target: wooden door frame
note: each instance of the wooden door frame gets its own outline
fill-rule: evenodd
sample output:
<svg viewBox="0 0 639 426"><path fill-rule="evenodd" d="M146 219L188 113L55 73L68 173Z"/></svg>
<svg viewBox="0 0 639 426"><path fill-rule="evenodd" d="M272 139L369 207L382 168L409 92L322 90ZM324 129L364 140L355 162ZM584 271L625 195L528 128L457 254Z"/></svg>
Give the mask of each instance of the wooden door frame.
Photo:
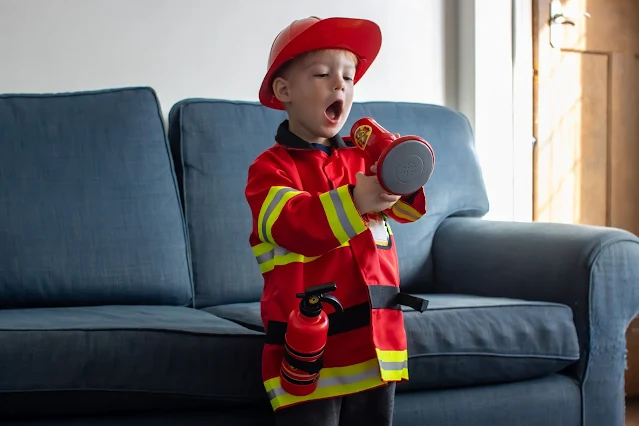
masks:
<svg viewBox="0 0 639 426"><path fill-rule="evenodd" d="M513 18L512 22L513 40L513 152L514 174L514 221L532 221L533 215L533 177L534 169L533 160L534 122L534 52L536 28L534 21L536 15L534 11L539 0L513 0Z"/></svg>
<svg viewBox="0 0 639 426"><path fill-rule="evenodd" d="M530 0L531 6L531 53L533 70L532 89L532 109L531 113L532 119L532 128L533 138L538 137L537 114L538 92L538 59L539 55L538 51L539 47L539 19L537 11L539 6L539 1L552 1L550 0ZM531 185L531 219L534 219L534 214L535 204L534 200L536 193L535 181L536 173L534 155L534 148L531 152L531 176L532 180Z"/></svg>

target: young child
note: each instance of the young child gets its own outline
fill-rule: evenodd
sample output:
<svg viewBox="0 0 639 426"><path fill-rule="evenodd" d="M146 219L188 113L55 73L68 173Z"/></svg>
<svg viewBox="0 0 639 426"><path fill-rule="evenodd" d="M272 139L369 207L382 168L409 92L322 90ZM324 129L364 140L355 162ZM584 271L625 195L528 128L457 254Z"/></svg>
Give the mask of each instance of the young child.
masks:
<svg viewBox="0 0 639 426"><path fill-rule="evenodd" d="M415 221L426 213L426 201L423 189L405 198L385 193L375 176L365 176L363 152L346 138L338 136L350 112L356 83L360 80L376 57L381 45L380 28L370 20L312 17L295 21L278 35L271 48L268 69L259 93L261 103L270 108L286 110L288 118L278 126L274 145L258 156L250 167L245 195L252 211L253 225L250 242L264 278L261 312L266 334L262 368L264 385L279 425L329 426L348 425L386 426L392 424L395 382L408 379L406 341L401 304L411 305L409 296L400 293L396 248L387 218L403 223ZM296 296L308 287L333 281L338 288L332 294L343 304L344 312L337 317L326 303L323 307L330 319L328 342L324 351L317 390L306 396L294 396L284 391L279 383L287 320L290 312L298 308L300 300Z"/></svg>

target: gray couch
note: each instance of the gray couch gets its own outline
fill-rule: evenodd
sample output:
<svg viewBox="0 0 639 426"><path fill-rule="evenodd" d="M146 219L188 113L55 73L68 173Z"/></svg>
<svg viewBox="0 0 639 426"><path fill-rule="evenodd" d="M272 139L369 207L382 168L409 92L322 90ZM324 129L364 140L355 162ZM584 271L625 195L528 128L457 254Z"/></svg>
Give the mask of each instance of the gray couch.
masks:
<svg viewBox="0 0 639 426"><path fill-rule="evenodd" d="M243 193L248 166L259 152L274 143L275 129L285 115L253 103L191 98L175 104L169 114L168 137L155 91L141 87L66 94L0 96L0 422L19 425L269 425L273 420L260 379L260 359L263 335L259 314L261 278L249 245L250 215ZM403 289L431 300L427 312L405 311L411 380L398 387L395 425L623 426L624 413L625 328L639 310L639 238L621 230L556 224L494 222L481 219L489 207L469 121L457 112L440 106L402 103L376 102L355 104L345 130L357 118L370 115L394 133L420 135L432 143L437 157L436 171L426 187L429 213L416 224L393 226L399 253Z"/></svg>

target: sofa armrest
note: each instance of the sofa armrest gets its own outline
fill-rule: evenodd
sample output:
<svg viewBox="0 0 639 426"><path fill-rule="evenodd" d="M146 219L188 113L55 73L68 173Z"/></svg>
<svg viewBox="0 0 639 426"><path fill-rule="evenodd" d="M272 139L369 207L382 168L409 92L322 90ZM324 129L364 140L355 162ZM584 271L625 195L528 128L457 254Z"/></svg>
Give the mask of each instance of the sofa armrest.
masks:
<svg viewBox="0 0 639 426"><path fill-rule="evenodd" d="M625 333L630 322L639 311L639 238L628 232L613 228L562 224L501 222L464 218L452 218L444 221L435 234L432 252L436 292L472 294L482 296L505 297L561 303L571 307L580 344L581 358L570 372L582 385L584 424L623 425L624 405Z"/></svg>

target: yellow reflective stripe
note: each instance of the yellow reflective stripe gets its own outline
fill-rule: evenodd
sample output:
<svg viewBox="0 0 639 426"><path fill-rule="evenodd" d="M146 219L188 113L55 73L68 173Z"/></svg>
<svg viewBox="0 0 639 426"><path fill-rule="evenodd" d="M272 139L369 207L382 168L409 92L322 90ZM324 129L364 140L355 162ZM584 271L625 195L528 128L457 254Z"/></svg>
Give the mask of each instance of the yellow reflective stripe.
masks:
<svg viewBox="0 0 639 426"><path fill-rule="evenodd" d="M398 351L386 350L382 350L377 348L376 350L378 359L384 362L400 362L407 361L408 357L407 354L407 350Z"/></svg>
<svg viewBox="0 0 639 426"><path fill-rule="evenodd" d="M340 187L320 195L320 199L331 229L334 235L342 245L343 244L366 230L366 226L358 212L350 195L348 184Z"/></svg>
<svg viewBox="0 0 639 426"><path fill-rule="evenodd" d="M272 229L273 225L278 218L286 202L293 197L302 193L301 191L298 191L291 188L279 186L275 186L270 188L269 192L263 203L259 213L257 226L260 240L265 242L274 244L275 242L272 235Z"/></svg>
<svg viewBox="0 0 639 426"><path fill-rule="evenodd" d="M308 257L290 251L281 247L268 243L261 243L252 247L253 252L259 266L261 273L265 273L271 271L277 266L282 266L296 262L305 263L310 262L317 259L322 256ZM348 242L337 248L349 246Z"/></svg>
<svg viewBox="0 0 639 426"><path fill-rule="evenodd" d="M339 196L342 207L346 215L356 234L362 233L366 230L366 226L361 217L357 209L351 196L350 191L348 185L345 185L336 189L337 193ZM352 238L356 235L354 235L350 238Z"/></svg>
<svg viewBox="0 0 639 426"><path fill-rule="evenodd" d="M408 204L403 202L400 200L391 208L392 212L399 217L409 221L415 221L421 218L422 216L418 211Z"/></svg>
<svg viewBox="0 0 639 426"><path fill-rule="evenodd" d="M408 369L404 368L400 370L386 370L380 368L381 373L381 377L386 381L399 381L403 379L408 380L409 378L408 373Z"/></svg>
<svg viewBox="0 0 639 426"><path fill-rule="evenodd" d="M281 407L296 403L310 400L326 398L355 393L370 389L384 384L380 377L378 361L373 359L362 363L344 367L323 368L320 372L320 376L317 389L312 393L306 396L295 396L287 393L280 387L280 378L276 377L264 382L265 389L270 399L271 404L274 410Z"/></svg>
<svg viewBox="0 0 639 426"><path fill-rule="evenodd" d="M386 212L382 212L382 215L385 220L385 222L389 235L393 235L392 227L391 227L389 219L390 217Z"/></svg>
<svg viewBox="0 0 639 426"><path fill-rule="evenodd" d="M261 243L257 245L252 247L252 249L258 263L261 273L264 273L274 268L274 262L275 264L273 245L268 243Z"/></svg>
<svg viewBox="0 0 639 426"><path fill-rule="evenodd" d="M389 381L408 380L408 361L407 350L399 351L387 351L376 349L382 379Z"/></svg>

